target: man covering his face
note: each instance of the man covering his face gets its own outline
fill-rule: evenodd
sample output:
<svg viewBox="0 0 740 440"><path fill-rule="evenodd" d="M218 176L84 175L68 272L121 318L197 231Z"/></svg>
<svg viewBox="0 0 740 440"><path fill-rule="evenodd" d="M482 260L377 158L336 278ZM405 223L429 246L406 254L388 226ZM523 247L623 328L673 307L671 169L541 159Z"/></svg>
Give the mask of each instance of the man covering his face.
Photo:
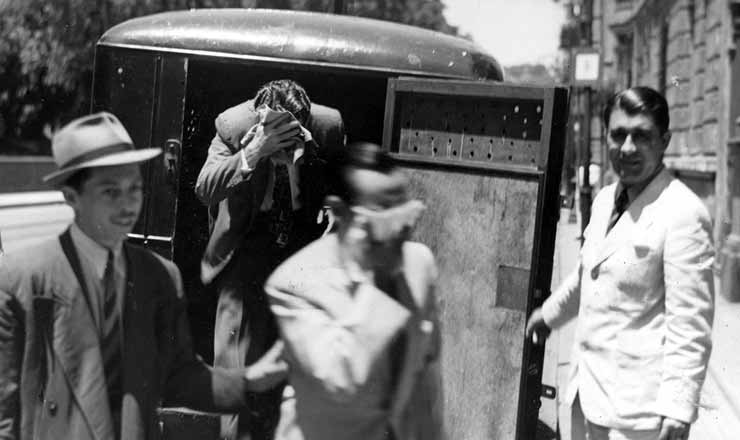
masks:
<svg viewBox="0 0 740 440"><path fill-rule="evenodd" d="M281 79L264 84L252 99L226 110L215 119L216 132L195 186L196 195L209 207L210 235L201 263L201 282L215 289L218 299L214 337L214 365L232 367L251 364L276 344L277 330L263 291L265 278L286 258L322 234L327 227L322 207L329 183L326 174L326 160L344 146L344 131L341 115L337 110L311 102L305 90L293 80ZM250 411L222 418L221 437L230 440L272 440L282 394L282 385L266 392L252 394Z"/></svg>

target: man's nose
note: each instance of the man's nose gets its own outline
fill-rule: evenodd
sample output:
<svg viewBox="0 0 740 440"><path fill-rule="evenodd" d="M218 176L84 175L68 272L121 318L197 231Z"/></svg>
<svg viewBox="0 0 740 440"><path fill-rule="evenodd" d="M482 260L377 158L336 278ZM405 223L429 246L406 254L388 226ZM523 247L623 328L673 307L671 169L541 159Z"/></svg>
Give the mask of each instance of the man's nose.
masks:
<svg viewBox="0 0 740 440"><path fill-rule="evenodd" d="M131 192L127 193L123 193L119 199L119 205L122 210L130 211L132 213L137 211L141 202L142 198L142 194L138 192Z"/></svg>
<svg viewBox="0 0 740 440"><path fill-rule="evenodd" d="M620 148L620 153L624 155L629 155L633 153L637 150L632 137L631 135L627 135L627 136L622 144Z"/></svg>

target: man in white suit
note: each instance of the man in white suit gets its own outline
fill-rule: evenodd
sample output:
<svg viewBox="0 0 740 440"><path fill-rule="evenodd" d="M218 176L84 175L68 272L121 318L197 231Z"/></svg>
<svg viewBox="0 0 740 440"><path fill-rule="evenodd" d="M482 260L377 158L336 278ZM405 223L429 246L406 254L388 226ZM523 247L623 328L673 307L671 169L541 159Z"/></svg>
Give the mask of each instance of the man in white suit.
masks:
<svg viewBox="0 0 740 440"><path fill-rule="evenodd" d="M284 400L276 440L433 440L442 438L441 380L438 367L440 338L433 291L437 268L430 250L422 244L406 240L423 207L420 201L407 199L406 180L376 144L361 143L348 146L340 180L344 189L342 198L328 198L339 228L307 246L285 262L268 279L266 290L285 345L285 358L290 367L289 382L295 392Z"/></svg>
<svg viewBox="0 0 740 440"><path fill-rule="evenodd" d="M700 394L711 349L710 333L713 316L713 251L710 216L699 198L665 170L662 160L670 139L668 107L664 98L654 89L636 86L618 93L608 101L603 114L610 159L619 181L602 189L594 200L591 220L585 231L585 239L576 269L530 318L526 334L541 337L578 315L572 359L573 370L566 397L573 407L573 438L616 439L687 440L690 424L696 420Z"/></svg>

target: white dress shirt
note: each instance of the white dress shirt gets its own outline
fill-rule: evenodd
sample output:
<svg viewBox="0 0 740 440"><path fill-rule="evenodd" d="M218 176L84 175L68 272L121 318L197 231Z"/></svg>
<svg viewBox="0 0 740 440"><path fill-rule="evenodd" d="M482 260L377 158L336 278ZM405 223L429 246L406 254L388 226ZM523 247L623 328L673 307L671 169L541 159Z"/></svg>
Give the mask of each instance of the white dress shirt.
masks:
<svg viewBox="0 0 740 440"><path fill-rule="evenodd" d="M104 294L104 278L108 255L108 248L103 247L88 236L74 223L70 227L70 234L79 258L89 295L91 312L99 331L102 331ZM117 301L117 308L122 319L123 300L126 282L126 263L121 243L113 250L114 256L114 271Z"/></svg>

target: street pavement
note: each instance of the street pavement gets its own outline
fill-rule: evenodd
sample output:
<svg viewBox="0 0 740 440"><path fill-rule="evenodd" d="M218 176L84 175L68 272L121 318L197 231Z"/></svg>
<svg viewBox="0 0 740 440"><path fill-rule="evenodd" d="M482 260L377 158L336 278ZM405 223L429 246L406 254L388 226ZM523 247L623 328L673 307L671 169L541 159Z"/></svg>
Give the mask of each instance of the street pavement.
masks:
<svg viewBox="0 0 740 440"><path fill-rule="evenodd" d="M691 429L689 440L740 440L740 343L740 303L730 303L717 288L714 325L713 330L713 349L709 364L707 378L702 392L699 411L699 418ZM544 399L540 414L540 420L554 430L559 430L562 440L570 440L570 407L559 399L564 395L570 366L569 357L573 338L574 320L562 329L552 333L547 342L545 360L543 371L543 383L557 387L556 401ZM556 288L564 277L574 268L578 255L580 230L577 223L569 223L569 211L562 209L557 231L552 280L552 291Z"/></svg>

